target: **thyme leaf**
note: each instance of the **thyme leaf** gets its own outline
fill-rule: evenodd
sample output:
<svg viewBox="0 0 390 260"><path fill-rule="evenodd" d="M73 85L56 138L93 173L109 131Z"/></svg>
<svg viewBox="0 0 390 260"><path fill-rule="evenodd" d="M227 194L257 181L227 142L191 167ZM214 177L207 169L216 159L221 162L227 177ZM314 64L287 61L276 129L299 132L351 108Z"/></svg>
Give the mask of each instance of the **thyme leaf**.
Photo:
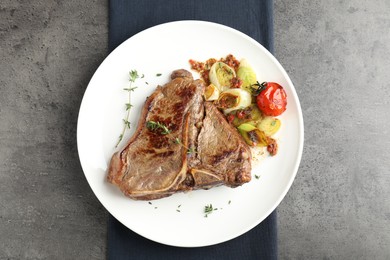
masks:
<svg viewBox="0 0 390 260"><path fill-rule="evenodd" d="M209 213L210 214L215 210L217 209L213 208L212 204L209 204L205 206L204 211L205 214L204 217L208 217Z"/></svg>
<svg viewBox="0 0 390 260"><path fill-rule="evenodd" d="M131 124L128 120L124 119L123 120L123 121L126 127L130 129L131 126L129 125Z"/></svg>
<svg viewBox="0 0 390 260"><path fill-rule="evenodd" d="M197 153L196 149L192 147L187 149L187 154Z"/></svg>
<svg viewBox="0 0 390 260"><path fill-rule="evenodd" d="M140 77L139 76L137 70L131 70L129 73L130 78L130 82L135 82L136 79Z"/></svg>
<svg viewBox="0 0 390 260"><path fill-rule="evenodd" d="M126 108L126 111L132 108L130 107L133 107L133 105L129 103L127 103L125 104Z"/></svg>
<svg viewBox="0 0 390 260"><path fill-rule="evenodd" d="M123 90L127 91L131 92L129 91L133 91L138 87L132 87L128 88L124 88Z"/></svg>

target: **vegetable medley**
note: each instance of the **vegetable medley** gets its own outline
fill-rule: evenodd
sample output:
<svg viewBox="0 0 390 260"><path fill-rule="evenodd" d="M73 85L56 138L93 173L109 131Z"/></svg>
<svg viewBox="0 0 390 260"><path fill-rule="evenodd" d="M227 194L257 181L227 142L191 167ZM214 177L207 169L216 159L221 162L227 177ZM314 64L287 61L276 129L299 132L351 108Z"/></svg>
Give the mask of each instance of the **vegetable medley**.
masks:
<svg viewBox="0 0 390 260"><path fill-rule="evenodd" d="M276 154L278 149L277 143L273 136L279 129L281 125L281 121L275 117L280 115L286 110L287 102L287 96L282 86L274 82L265 82L259 83L254 71L248 62L243 58L240 62L232 55L230 54L219 60L211 58L204 62L190 60L191 68L199 73L201 77L206 83L205 97L206 101L212 101L223 112L228 122L236 127L248 145L252 147L266 147L271 156Z"/></svg>

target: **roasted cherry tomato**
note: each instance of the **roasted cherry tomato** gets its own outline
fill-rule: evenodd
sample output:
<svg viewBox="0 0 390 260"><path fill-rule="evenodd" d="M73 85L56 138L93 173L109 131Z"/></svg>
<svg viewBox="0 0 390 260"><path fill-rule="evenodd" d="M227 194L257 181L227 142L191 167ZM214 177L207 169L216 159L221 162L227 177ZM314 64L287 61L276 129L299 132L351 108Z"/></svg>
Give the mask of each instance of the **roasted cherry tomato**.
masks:
<svg viewBox="0 0 390 260"><path fill-rule="evenodd" d="M259 90L258 88L259 93L256 99L257 104L259 108L263 113L264 115L269 116L277 116L281 114L286 110L287 102L287 96L282 86L277 83L271 82L265 82L259 85Z"/></svg>

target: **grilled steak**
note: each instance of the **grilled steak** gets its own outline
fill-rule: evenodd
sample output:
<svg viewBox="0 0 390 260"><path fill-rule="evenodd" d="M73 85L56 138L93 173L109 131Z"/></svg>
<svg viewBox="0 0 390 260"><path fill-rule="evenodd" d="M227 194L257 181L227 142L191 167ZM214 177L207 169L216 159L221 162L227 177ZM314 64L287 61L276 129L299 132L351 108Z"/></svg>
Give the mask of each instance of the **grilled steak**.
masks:
<svg viewBox="0 0 390 260"><path fill-rule="evenodd" d="M251 153L249 148L239 135L235 128L228 124L224 117L213 104L203 100L204 85L202 80L193 80L191 73L185 70L176 70L171 75L172 81L163 86L158 86L154 93L148 97L142 111L136 131L127 144L122 150L114 154L111 160L108 172L108 181L118 186L125 195L131 198L141 200L150 200L166 197L176 192L197 189L205 189L220 185L237 187L251 180ZM150 127L150 121L166 127Z"/></svg>

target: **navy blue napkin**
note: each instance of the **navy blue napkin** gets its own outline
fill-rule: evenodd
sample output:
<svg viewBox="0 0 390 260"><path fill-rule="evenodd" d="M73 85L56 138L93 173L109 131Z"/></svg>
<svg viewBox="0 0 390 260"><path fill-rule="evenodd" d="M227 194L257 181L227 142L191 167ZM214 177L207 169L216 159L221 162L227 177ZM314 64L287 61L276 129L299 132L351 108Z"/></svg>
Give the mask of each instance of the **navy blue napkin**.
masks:
<svg viewBox="0 0 390 260"><path fill-rule="evenodd" d="M152 26L167 22L181 20L202 20L214 22L226 25L236 29L252 37L272 52L273 48L273 0L210 0L206 1L200 0L110 0L109 21L109 50L111 51L128 38L139 32ZM127 228L110 215L108 223L108 232L107 255L109 260L124 259L184 259L188 260L195 259L277 259L277 239L276 210L261 223L248 232L232 240L217 245L195 248L183 248L163 245L149 240L138 235Z"/></svg>

